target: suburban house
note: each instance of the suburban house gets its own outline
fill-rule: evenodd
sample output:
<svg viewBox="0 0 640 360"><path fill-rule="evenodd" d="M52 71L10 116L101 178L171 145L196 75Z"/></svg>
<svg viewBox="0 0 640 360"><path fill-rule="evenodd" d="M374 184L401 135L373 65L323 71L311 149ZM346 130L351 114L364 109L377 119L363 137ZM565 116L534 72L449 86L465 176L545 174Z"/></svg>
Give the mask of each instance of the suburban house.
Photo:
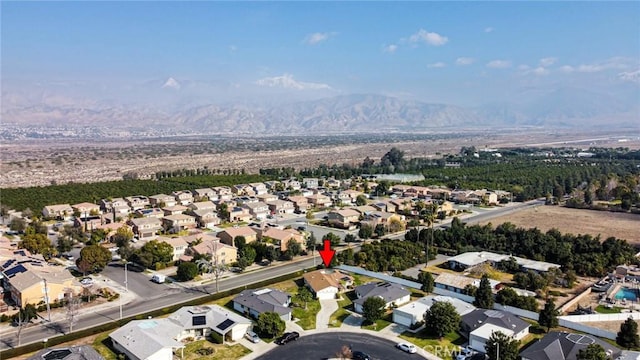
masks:
<svg viewBox="0 0 640 360"><path fill-rule="evenodd" d="M178 204L185 206L191 204L193 201L193 194L189 191L176 191L172 192L172 194L175 198Z"/></svg>
<svg viewBox="0 0 640 360"><path fill-rule="evenodd" d="M257 202L253 203L246 203L241 206L249 210L249 212L255 219L262 220L266 219L269 214L270 214L268 205L262 202Z"/></svg>
<svg viewBox="0 0 640 360"><path fill-rule="evenodd" d="M179 260L181 256L185 254L185 252L188 247L188 243L181 237L176 237L172 238L166 237L158 237L156 240L159 242L164 242L170 245L173 249L173 254L172 261L175 261Z"/></svg>
<svg viewBox="0 0 640 360"><path fill-rule="evenodd" d="M370 205L363 205L361 206L357 206L352 208L357 211L362 215L364 216L365 215L372 212L378 211L376 208Z"/></svg>
<svg viewBox="0 0 640 360"><path fill-rule="evenodd" d="M74 345L69 347L47 348L39 351L25 360L105 360L91 345L82 345L78 346Z"/></svg>
<svg viewBox="0 0 640 360"><path fill-rule="evenodd" d="M190 210L207 210L216 211L216 207L215 203L212 202L214 201L202 201L198 202L195 202L191 204L190 204L186 207Z"/></svg>
<svg viewBox="0 0 640 360"><path fill-rule="evenodd" d="M156 208L151 208L149 209L140 209L135 212L135 214L141 217L151 217L160 219L165 216L164 212L162 209Z"/></svg>
<svg viewBox="0 0 640 360"><path fill-rule="evenodd" d="M340 187L341 185L341 181L334 178L330 178L325 181L325 186L328 188L332 188L336 189Z"/></svg>
<svg viewBox="0 0 640 360"><path fill-rule="evenodd" d="M135 218L130 220L134 234L137 235L140 240L148 240L155 239L158 231L162 228L162 220L158 218L154 217L147 217L145 218Z"/></svg>
<svg viewBox="0 0 640 360"><path fill-rule="evenodd" d="M252 318L257 319L260 314L266 312L274 312L279 314L284 321L291 321L291 308L289 308L291 301L291 296L281 291L267 288L263 289L257 290L248 289L243 291L233 299L233 309Z"/></svg>
<svg viewBox="0 0 640 360"><path fill-rule="evenodd" d="M184 213L184 212L189 209L185 206L181 205L173 205L175 206L170 206L162 208L162 212L163 211L165 216L175 215Z"/></svg>
<svg viewBox="0 0 640 360"><path fill-rule="evenodd" d="M156 207L166 207L175 206L177 203L175 197L170 195L163 194L159 194L157 195L149 196L149 201L151 206Z"/></svg>
<svg viewBox="0 0 640 360"><path fill-rule="evenodd" d="M9 293L12 300L19 308L29 304L37 305L41 302L46 302L47 296L49 303L62 299L69 294L79 293L81 288L75 277L65 267L49 265L40 254L34 255L25 249L11 250L4 250L0 259L0 269L2 288Z"/></svg>
<svg viewBox="0 0 640 360"><path fill-rule="evenodd" d="M357 197L361 195L365 195L363 194L365 193L355 190L348 189L341 192L343 194L348 195L351 200L350 202L355 204Z"/></svg>
<svg viewBox="0 0 640 360"><path fill-rule="evenodd" d="M195 217L196 222L198 227L211 229L221 223L221 221L216 212L212 210L209 209L205 210L193 210L188 213Z"/></svg>
<svg viewBox="0 0 640 360"><path fill-rule="evenodd" d="M302 183L304 187L311 189L313 188L317 188L319 185L319 180L316 178L303 178L303 179Z"/></svg>
<svg viewBox="0 0 640 360"><path fill-rule="evenodd" d="M289 214L293 214L295 210L295 206L293 202L282 200L276 199L271 201L266 202L269 208L270 213L277 215Z"/></svg>
<svg viewBox="0 0 640 360"><path fill-rule="evenodd" d="M441 289L457 293L461 293L464 294L466 286L472 286L479 287L480 279L472 278L465 276L446 273L442 273L434 279L434 285L436 289ZM497 292L500 284L500 282L492 279L489 279L490 284L493 292Z"/></svg>
<svg viewBox="0 0 640 360"><path fill-rule="evenodd" d="M73 215L73 211L72 207L68 204L59 204L57 205L53 205L45 206L42 211L43 218L49 218L61 220L67 220L71 219Z"/></svg>
<svg viewBox="0 0 640 360"><path fill-rule="evenodd" d="M409 211L413 210L414 204L413 206L413 201L409 198L401 198L397 199L392 199L388 201L389 205L387 206L388 208L386 211L390 213Z"/></svg>
<svg viewBox="0 0 640 360"><path fill-rule="evenodd" d="M101 199L100 206L104 213L112 213L122 215L131 213L131 208L127 202L122 198L114 198L110 200L105 199Z"/></svg>
<svg viewBox="0 0 640 360"><path fill-rule="evenodd" d="M257 196L255 197L260 201L265 203L269 203L267 202L278 200L278 196L274 194L270 193L265 193Z"/></svg>
<svg viewBox="0 0 640 360"><path fill-rule="evenodd" d="M209 188L202 188L200 189L196 189L193 191L194 199L198 199L198 201L203 201L206 197L206 200L211 201L217 200L218 198L217 194L213 189Z"/></svg>
<svg viewBox="0 0 640 360"><path fill-rule="evenodd" d="M272 191L276 191L276 187L280 184L281 184L281 182L273 180L272 181L268 181L264 182L265 185L268 190Z"/></svg>
<svg viewBox="0 0 640 360"><path fill-rule="evenodd" d="M382 298L385 302L385 308L389 308L393 306L398 306L406 303L410 301L410 292L402 286L394 283L384 282L374 283L372 282L356 287L355 292L357 299L353 301L355 311L359 313L363 313L363 304L367 298L375 296Z"/></svg>
<svg viewBox="0 0 640 360"><path fill-rule="evenodd" d="M586 334L580 334L564 332L551 331L543 337L520 353L521 360L576 360L580 350L584 350L589 344L598 344L604 348L609 359L626 359L621 356L623 352L616 347L594 336ZM639 357L635 356L628 359L636 359Z"/></svg>
<svg viewBox="0 0 640 360"><path fill-rule="evenodd" d="M234 239L239 236L244 237L247 244L248 244L257 240L257 234L255 230L247 226L227 228L216 235L220 238L221 242L234 247Z"/></svg>
<svg viewBox="0 0 640 360"><path fill-rule="evenodd" d="M361 220L361 224L366 224L374 228L379 224L388 227L392 222L392 221L396 220L400 222L404 225L405 217L406 216L402 215L391 213L379 211L372 211L374 212L369 212L365 214L363 220Z"/></svg>
<svg viewBox="0 0 640 360"><path fill-rule="evenodd" d="M73 221L75 227L79 227L83 229L87 229L87 231L91 231L101 225L105 223L105 219L100 215L86 216L84 214L79 217L75 217Z"/></svg>
<svg viewBox="0 0 640 360"><path fill-rule="evenodd" d="M355 210L351 209L341 209L343 210L331 211L327 213L328 221L331 225L345 229L349 229L354 226L359 222L360 213Z"/></svg>
<svg viewBox="0 0 640 360"><path fill-rule="evenodd" d="M301 187L301 183L298 180L294 179L289 179L287 180L283 180L282 182L285 189L290 190L300 190L302 186Z"/></svg>
<svg viewBox="0 0 640 360"><path fill-rule="evenodd" d="M100 206L96 204L85 202L77 204L71 205L72 209L76 212L80 213L82 216L87 215L99 215L101 212Z"/></svg>
<svg viewBox="0 0 640 360"><path fill-rule="evenodd" d="M338 270L330 269L321 269L303 274L304 284L309 288L315 297L320 300L336 298L337 294L346 291L348 287L353 286L353 277Z"/></svg>
<svg viewBox="0 0 640 360"><path fill-rule="evenodd" d="M260 239L264 242L269 242L278 247L283 253L287 250L289 241L293 240L301 245L302 250L306 250L306 243L305 245L304 235L296 230L292 229L280 229L273 227L268 227L260 232Z"/></svg>
<svg viewBox="0 0 640 360"><path fill-rule="evenodd" d="M438 302L449 302L454 306L459 315L464 315L476 309L473 305L459 299L447 296L433 295L429 295L414 301L393 310L393 322L405 326L409 327L424 320L424 315L429 308Z"/></svg>
<svg viewBox="0 0 640 360"><path fill-rule="evenodd" d="M302 213L306 213L311 207L311 205L306 197L302 196L288 196L287 200L293 203L295 208L294 212Z"/></svg>
<svg viewBox="0 0 640 360"><path fill-rule="evenodd" d="M332 206L332 200L327 196L319 194L314 194L306 197L308 201L313 207L318 208L323 208Z"/></svg>
<svg viewBox="0 0 640 360"><path fill-rule="evenodd" d="M183 214L178 214L174 215L165 216L162 220L163 226L166 230L176 233L184 230L191 229L196 227L195 217Z"/></svg>
<svg viewBox="0 0 640 360"><path fill-rule="evenodd" d="M262 195L267 193L269 191L264 183L251 183L248 185L252 187L255 194L256 195Z"/></svg>
<svg viewBox="0 0 640 360"><path fill-rule="evenodd" d="M256 196L255 192L251 186L247 184L237 184L232 186L231 185L231 189L232 193L237 195L238 196L244 196L242 195L251 196Z"/></svg>
<svg viewBox="0 0 640 360"><path fill-rule="evenodd" d="M428 191L428 192L432 199L445 200L446 200L450 199L451 195L451 190L450 190L446 188L442 188L430 187Z"/></svg>
<svg viewBox="0 0 640 360"><path fill-rule="evenodd" d="M336 206L341 206L352 205L351 197L347 194L343 193L344 192L333 191L331 194L331 198L333 199L335 207Z"/></svg>
<svg viewBox="0 0 640 360"><path fill-rule="evenodd" d="M561 266L557 264L522 258L514 256L498 254L485 251L480 252L468 252L449 258L448 263L449 267L454 270L465 270L478 265L486 263L494 267L502 261L507 261L512 257L522 270L532 270L541 273L546 272L553 268L560 268Z"/></svg>
<svg viewBox="0 0 640 360"><path fill-rule="evenodd" d="M158 360L172 360L175 355L182 358L184 345L182 341L189 338L196 339L201 339L209 336L223 343L226 340L236 341L242 338L251 325L252 321L216 305L184 307L174 313L167 318L159 319L133 320L113 332L109 335L115 350L125 355L128 359L137 360L149 359Z"/></svg>
<svg viewBox="0 0 640 360"><path fill-rule="evenodd" d="M131 196L129 197L125 197L125 200L131 209L134 211L145 208L145 207L150 206L150 203L148 197L144 196Z"/></svg>
<svg viewBox="0 0 640 360"><path fill-rule="evenodd" d="M233 246L228 245L221 242L217 240L210 240L208 241L204 240L200 243L190 248L191 252L201 255L211 255L214 261L216 256L218 263L223 263L228 265L233 263L237 261L237 249Z"/></svg>
<svg viewBox="0 0 640 360"><path fill-rule="evenodd" d="M494 331L499 331L517 340L520 340L529 334L529 328L530 324L509 312L496 310L477 309L461 316L460 333L469 340L469 346L473 349L480 352L485 353L485 346L486 342Z"/></svg>
<svg viewBox="0 0 640 360"><path fill-rule="evenodd" d="M252 217L248 208L240 207L230 207L228 208L229 216L229 221L232 222L247 222L251 221Z"/></svg>
<svg viewBox="0 0 640 360"><path fill-rule="evenodd" d="M226 186L219 186L217 187L213 187L212 190L214 190L218 196L218 199L222 201L231 199L233 195L233 193L230 187Z"/></svg>

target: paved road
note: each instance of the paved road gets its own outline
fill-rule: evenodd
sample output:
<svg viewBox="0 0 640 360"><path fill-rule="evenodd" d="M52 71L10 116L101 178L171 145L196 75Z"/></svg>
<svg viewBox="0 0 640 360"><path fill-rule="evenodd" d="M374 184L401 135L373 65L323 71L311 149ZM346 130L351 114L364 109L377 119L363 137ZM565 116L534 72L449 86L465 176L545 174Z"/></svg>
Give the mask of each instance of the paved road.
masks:
<svg viewBox="0 0 640 360"><path fill-rule="evenodd" d="M423 358L417 354L407 354L395 348L395 343L385 339L361 333L334 332L312 335L304 336L295 341L279 347L257 358L259 360L282 360L317 359L336 358L336 353L340 351L343 345L351 345L353 351L360 351L364 352L370 356L372 360L389 359L398 360Z"/></svg>

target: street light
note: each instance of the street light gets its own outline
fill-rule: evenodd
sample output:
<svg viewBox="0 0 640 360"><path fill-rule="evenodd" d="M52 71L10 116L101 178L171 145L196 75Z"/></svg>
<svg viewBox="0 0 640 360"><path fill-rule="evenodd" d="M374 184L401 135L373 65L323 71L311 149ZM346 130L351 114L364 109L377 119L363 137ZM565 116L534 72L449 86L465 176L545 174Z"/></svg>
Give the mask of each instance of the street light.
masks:
<svg viewBox="0 0 640 360"><path fill-rule="evenodd" d="M43 341L43 349L46 349L46 345L48 340L49 339L45 338L41 341Z"/></svg>

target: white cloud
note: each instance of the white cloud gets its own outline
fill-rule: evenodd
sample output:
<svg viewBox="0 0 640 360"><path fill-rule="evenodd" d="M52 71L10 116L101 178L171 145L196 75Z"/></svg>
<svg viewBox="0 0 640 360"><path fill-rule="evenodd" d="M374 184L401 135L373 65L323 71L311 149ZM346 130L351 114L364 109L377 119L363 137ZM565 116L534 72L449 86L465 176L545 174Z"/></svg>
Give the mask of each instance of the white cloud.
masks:
<svg viewBox="0 0 640 360"><path fill-rule="evenodd" d="M322 32L318 32L307 35L303 41L305 43L309 45L315 45L322 42L327 40L331 37L337 35L337 33L333 32L328 32L320 33Z"/></svg>
<svg viewBox="0 0 640 360"><path fill-rule="evenodd" d="M548 67L552 65L557 62L558 59L554 57L547 57L539 60L539 62L540 66L544 67Z"/></svg>
<svg viewBox="0 0 640 360"><path fill-rule="evenodd" d="M394 44L390 44L392 45L385 46L383 49L384 52L391 53L395 53L395 52L398 48L398 46Z"/></svg>
<svg viewBox="0 0 640 360"><path fill-rule="evenodd" d="M429 45L436 46L440 46L445 44L448 42L448 38L437 33L433 32L429 32L421 28L417 33L411 35L408 41L413 44L417 44L418 43L423 42Z"/></svg>
<svg viewBox="0 0 640 360"><path fill-rule="evenodd" d="M588 64L582 64L575 66L570 66L566 65L561 67L561 70L565 72L571 72L592 73L615 69L616 70L622 70L629 69L634 64L634 60L628 58L622 57L614 57L604 61Z"/></svg>
<svg viewBox="0 0 640 360"><path fill-rule="evenodd" d="M573 66L565 65L560 68L561 71L569 73L569 72L573 72L574 70Z"/></svg>
<svg viewBox="0 0 640 360"><path fill-rule="evenodd" d="M486 27L484 30L485 33L489 33L493 32L494 28L490 27Z"/></svg>
<svg viewBox="0 0 640 360"><path fill-rule="evenodd" d="M428 64L427 67L430 68L441 68L446 67L446 64L443 62L435 62L437 63Z"/></svg>
<svg viewBox="0 0 640 360"><path fill-rule="evenodd" d="M525 71L530 69L530 66L529 66L525 64L522 64L518 66L518 69L521 70Z"/></svg>
<svg viewBox="0 0 640 360"><path fill-rule="evenodd" d="M490 68L502 69L511 67L511 62L507 60L494 60L487 63L486 66Z"/></svg>
<svg viewBox="0 0 640 360"><path fill-rule="evenodd" d="M549 70L541 66L536 68L532 70L531 69L531 74L532 73L539 76L543 76L549 74Z"/></svg>
<svg viewBox="0 0 640 360"><path fill-rule="evenodd" d="M458 65L462 66L469 65L475 62L475 59L468 57L460 57L456 59L455 63Z"/></svg>
<svg viewBox="0 0 640 360"><path fill-rule="evenodd" d="M622 72L618 74L618 78L624 81L634 82L640 84L640 68L639 70L627 72Z"/></svg>
<svg viewBox="0 0 640 360"><path fill-rule="evenodd" d="M298 81L293 78L293 75L284 73L282 76L268 77L257 80L255 83L260 86L266 87L277 88L282 88L300 90L307 90L328 89L332 89L328 84Z"/></svg>

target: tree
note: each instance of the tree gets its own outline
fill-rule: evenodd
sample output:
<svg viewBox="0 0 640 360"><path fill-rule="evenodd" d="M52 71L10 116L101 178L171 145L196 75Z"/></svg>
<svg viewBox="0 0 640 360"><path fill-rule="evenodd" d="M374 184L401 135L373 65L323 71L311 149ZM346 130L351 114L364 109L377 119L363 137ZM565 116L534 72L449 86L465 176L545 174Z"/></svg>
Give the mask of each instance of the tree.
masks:
<svg viewBox="0 0 640 360"><path fill-rule="evenodd" d="M262 336L270 338L274 338L282 335L285 329L285 322L281 319L279 314L274 312L262 312L258 317L256 327L256 331Z"/></svg>
<svg viewBox="0 0 640 360"><path fill-rule="evenodd" d="M216 287L216 292L219 292L219 288L218 283L220 277L228 270L228 266L222 261L220 261L219 256L212 248L210 248L211 252L209 256L200 259L196 261L197 266L205 273L209 273L214 275Z"/></svg>
<svg viewBox="0 0 640 360"><path fill-rule="evenodd" d="M10 221L9 225L9 229L17 232L22 233L25 231L26 227L26 222L24 219L20 218L14 218Z"/></svg>
<svg viewBox="0 0 640 360"><path fill-rule="evenodd" d="M555 303L552 298L548 298L543 309L539 312L539 319L538 321L540 325L547 328L547 332L552 328L558 326L558 319L559 313L556 309Z"/></svg>
<svg viewBox="0 0 640 360"><path fill-rule="evenodd" d="M313 232L310 232L310 236L307 238L306 247L307 249L311 249L312 253L316 250L317 242L317 240Z"/></svg>
<svg viewBox="0 0 640 360"><path fill-rule="evenodd" d="M636 322L632 318L628 318L625 322L620 325L620 330L617 334L616 343L622 347L628 349L640 347L640 341L638 333L638 326Z"/></svg>
<svg viewBox="0 0 640 360"><path fill-rule="evenodd" d="M176 275L179 281L188 281L193 279L197 276L199 272L198 265L192 262L181 262L178 266Z"/></svg>
<svg viewBox="0 0 640 360"><path fill-rule="evenodd" d="M460 316L453 305L449 302L445 301L437 301L424 313L425 326L428 332L441 338L445 335L454 331L458 330L460 322Z"/></svg>
<svg viewBox="0 0 640 360"><path fill-rule="evenodd" d="M256 249L250 246L245 246L240 250L238 252L238 267L239 267L243 270L254 262L256 258L257 254Z"/></svg>
<svg viewBox="0 0 640 360"><path fill-rule="evenodd" d="M396 217L392 217L389 221L389 225L388 225L390 233L394 233L399 232L404 230L405 226L400 219Z"/></svg>
<svg viewBox="0 0 640 360"><path fill-rule="evenodd" d="M430 293L433 291L434 285L434 279L431 273L426 271L421 271L418 276L418 281L422 284L421 289L421 290L425 292Z"/></svg>
<svg viewBox="0 0 640 360"><path fill-rule="evenodd" d="M313 296L306 286L304 286L299 288L297 293L295 296L295 300L301 303L304 303L304 308L306 311L308 302L312 301L313 300Z"/></svg>
<svg viewBox="0 0 640 360"><path fill-rule="evenodd" d="M374 323L384 315L386 302L383 299L377 296L371 296L364 301L363 306L363 315L364 319L371 323Z"/></svg>
<svg viewBox="0 0 640 360"><path fill-rule="evenodd" d="M360 238L365 239L370 239L373 235L373 229L370 225L364 224L362 224L359 230L358 235Z"/></svg>
<svg viewBox="0 0 640 360"><path fill-rule="evenodd" d="M485 349L489 360L517 360L519 351L520 342L517 340L499 331L494 331L486 342Z"/></svg>
<svg viewBox="0 0 640 360"><path fill-rule="evenodd" d="M366 196L365 196L361 194L356 197L356 205L358 206L362 206L367 204L367 200Z"/></svg>
<svg viewBox="0 0 640 360"><path fill-rule="evenodd" d="M112 259L112 255L110 251L104 247L97 245L91 245L83 247L80 253L80 257L76 263L79 269L82 267L86 267L86 265L89 265L86 271L91 272L99 272L103 270ZM83 263L82 266L79 264Z"/></svg>
<svg viewBox="0 0 640 360"><path fill-rule="evenodd" d="M152 260L150 261L152 266L157 263L165 263L170 262L173 258L173 247L164 241L160 242L156 240L151 240L142 246L140 250L140 254L147 254L151 255Z"/></svg>
<svg viewBox="0 0 640 360"><path fill-rule="evenodd" d="M576 357L577 360L608 360L609 358L604 348L600 345L596 343L591 343L585 349L580 349Z"/></svg>
<svg viewBox="0 0 640 360"><path fill-rule="evenodd" d="M243 236L236 236L234 239L234 243L235 247L239 250L242 250L246 245L246 238Z"/></svg>
<svg viewBox="0 0 640 360"><path fill-rule="evenodd" d="M60 236L62 237L58 237L56 247L57 252L60 254L68 252L72 249L73 245L73 241L70 237L66 237Z"/></svg>
<svg viewBox="0 0 640 360"><path fill-rule="evenodd" d="M50 241L46 235L40 234L30 233L22 237L19 247L26 249L33 254L42 254L46 258L50 258L55 253L55 249Z"/></svg>
<svg viewBox="0 0 640 360"><path fill-rule="evenodd" d="M345 236L344 240L346 244L347 243L356 242L357 241L355 236L352 234L350 233L346 235Z"/></svg>
<svg viewBox="0 0 640 360"><path fill-rule="evenodd" d="M485 273L482 277L478 288L475 295L474 305L480 308L488 309L492 309L494 302L493 295L490 283L487 275Z"/></svg>
<svg viewBox="0 0 640 360"><path fill-rule="evenodd" d="M299 255L302 251L302 249L301 244L294 239L290 239L287 243L287 248L286 253L287 257L293 258L293 256L295 256Z"/></svg>
<svg viewBox="0 0 640 360"><path fill-rule="evenodd" d="M331 232L330 232L323 236L322 241L323 239L322 243L324 243L324 240L330 240L331 246L334 247L339 245L341 241L341 240L340 236Z"/></svg>
<svg viewBox="0 0 640 360"><path fill-rule="evenodd" d="M117 229L116 233L112 238L118 247L121 247L128 243L132 240L134 235L132 231L128 226L124 225Z"/></svg>
<svg viewBox="0 0 640 360"><path fill-rule="evenodd" d="M66 314L66 318L68 325L69 329L69 333L73 332L73 327L77 321L79 314L79 310L82 299L78 297L73 297L73 292L74 291L70 290L66 292L69 294L69 298L67 299L65 304Z"/></svg>

